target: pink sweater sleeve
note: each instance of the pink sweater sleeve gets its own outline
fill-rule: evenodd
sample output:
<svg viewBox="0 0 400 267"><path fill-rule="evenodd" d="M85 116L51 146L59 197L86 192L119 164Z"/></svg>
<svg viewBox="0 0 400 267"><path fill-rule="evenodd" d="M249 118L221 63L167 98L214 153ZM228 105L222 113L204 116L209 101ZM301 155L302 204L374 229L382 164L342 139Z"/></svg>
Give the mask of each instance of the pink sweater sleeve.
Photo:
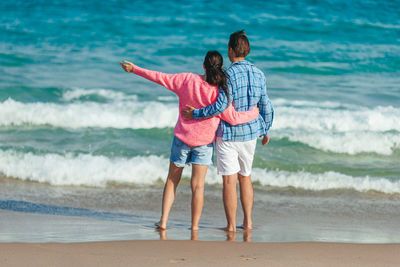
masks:
<svg viewBox="0 0 400 267"><path fill-rule="evenodd" d="M144 78L159 84L163 86L177 94L178 94L179 90L181 89L186 77L186 73L172 74L168 74L160 72L148 70L143 68L141 68L135 65L133 69L133 73L138 75Z"/></svg>
<svg viewBox="0 0 400 267"><path fill-rule="evenodd" d="M234 108L232 104L230 104L226 110L221 114L219 116L221 119L227 122L232 125L236 125L244 123L249 122L257 118L259 114L259 110L258 110L257 106L253 106L253 107L250 111L237 112Z"/></svg>

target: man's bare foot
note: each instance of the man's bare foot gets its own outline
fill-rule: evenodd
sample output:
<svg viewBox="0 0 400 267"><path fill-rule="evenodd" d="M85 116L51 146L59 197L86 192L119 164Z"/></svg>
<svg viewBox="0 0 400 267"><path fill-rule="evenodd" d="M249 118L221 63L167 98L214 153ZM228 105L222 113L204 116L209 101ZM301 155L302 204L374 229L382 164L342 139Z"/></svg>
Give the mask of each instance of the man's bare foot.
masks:
<svg viewBox="0 0 400 267"><path fill-rule="evenodd" d="M253 230L252 225L248 225L244 224L241 226L243 229L244 230L252 230L252 228Z"/></svg>
<svg viewBox="0 0 400 267"><path fill-rule="evenodd" d="M245 217L243 221L242 228L245 230L250 230L254 229L252 227L252 220L250 219L251 220L247 220Z"/></svg>

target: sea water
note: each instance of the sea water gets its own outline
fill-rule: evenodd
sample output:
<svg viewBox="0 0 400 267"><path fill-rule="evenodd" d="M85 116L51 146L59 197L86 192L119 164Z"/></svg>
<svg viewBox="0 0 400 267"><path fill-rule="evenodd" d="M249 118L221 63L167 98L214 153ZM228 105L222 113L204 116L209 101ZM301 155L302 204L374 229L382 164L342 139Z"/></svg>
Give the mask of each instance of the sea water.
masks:
<svg viewBox="0 0 400 267"><path fill-rule="evenodd" d="M290 241L399 242L400 198L400 4L395 1L241 1L91 1L13 1L5 0L0 2L0 215L2 219L0 241L58 241L156 238L150 222L158 219L161 202L162 188L168 169L170 147L178 114L178 98L166 89L122 70L118 62L125 59L145 68L169 73L190 72L203 74L202 62L207 50L218 50L223 54L225 69L230 65L227 53L228 36L236 30L245 29L251 44L251 51L247 59L266 73L268 94L275 108L275 119L270 132L271 142L265 147L258 144L254 161L252 177L256 189L254 213L256 241ZM107 231L78 238L66 230L45 234L33 238L28 230L21 236L8 225L20 217L37 215L77 217L107 225L118 224L117 229L130 229L131 236L122 230L118 237ZM225 224L221 196L221 178L211 166L206 177L206 202L202 219L203 240L219 240L221 233L217 229ZM185 169L171 217L172 238L182 238L178 232L190 226L190 165ZM116 212L102 216L91 216L102 212ZM117 218L124 215L130 218L124 221ZM35 205L46 205L41 210Z"/></svg>

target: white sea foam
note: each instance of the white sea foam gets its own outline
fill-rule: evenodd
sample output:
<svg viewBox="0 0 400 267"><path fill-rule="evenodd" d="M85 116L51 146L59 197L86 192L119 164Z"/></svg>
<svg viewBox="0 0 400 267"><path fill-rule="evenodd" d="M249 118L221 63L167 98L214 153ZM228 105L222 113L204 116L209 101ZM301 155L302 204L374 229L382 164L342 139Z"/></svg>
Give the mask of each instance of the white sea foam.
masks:
<svg viewBox="0 0 400 267"><path fill-rule="evenodd" d="M400 134L390 133L365 132L361 131L348 132L340 133L342 132L324 131L306 131L284 130L277 130L273 136L280 138L287 138L293 142L300 142L321 150L334 152L337 153L345 153L353 155L355 154L364 152L369 153L376 153L384 155L390 155L393 153L393 149L400 148Z"/></svg>
<svg viewBox="0 0 400 267"><path fill-rule="evenodd" d="M323 150L339 153L355 154L365 152L374 152L380 154L388 155L392 154L394 148L400 148L400 109L391 106L383 107L379 106L371 108L333 102L291 101L283 99L277 99L275 102L275 117L273 127L272 136L280 138L286 137L291 141L301 142L313 147Z"/></svg>
<svg viewBox="0 0 400 267"><path fill-rule="evenodd" d="M178 99L178 97L176 96L161 96L157 97L158 100L163 101L177 101Z"/></svg>
<svg viewBox="0 0 400 267"><path fill-rule="evenodd" d="M334 108L332 109L339 108L343 108L345 107L351 109L356 109L360 106L348 104L329 101L323 101L317 102L313 101L301 100L290 100L282 98L278 98L273 100L273 105L276 106L286 106L302 108L308 107L321 108L326 108L324 109L330 108Z"/></svg>
<svg viewBox="0 0 400 267"><path fill-rule="evenodd" d="M82 102L78 102L62 104L50 103L23 103L8 99L0 104L0 126L21 125L25 124L34 125L44 125L48 124L57 127L75 128L90 127L97 127L130 128L135 129L160 127L158 128L170 127L175 124L178 116L178 109L176 104L171 104L156 102L122 101L118 101L110 103Z"/></svg>
<svg viewBox="0 0 400 267"><path fill-rule="evenodd" d="M370 108L334 102L292 101L284 99L274 99L273 103L275 108L275 119L270 133L273 138L287 138L291 141L301 142L315 148L330 152L355 154L365 152L372 152L389 156L395 149L400 147L400 108L389 106L384 107L380 106ZM64 103L23 103L10 99L0 103L0 126L47 125L65 128L105 127L140 129L174 127L178 116L178 108L176 103L149 101L140 101L134 96L129 96L122 92L110 92L110 90L98 89L85 90L81 89L75 89L67 92L63 95ZM108 98L110 102L100 103L88 101L83 102L78 100L80 97L89 94L97 94Z"/></svg>
<svg viewBox="0 0 400 267"><path fill-rule="evenodd" d="M72 89L64 91L62 97L63 100L66 101L78 100L82 97L93 95L95 95L114 101L124 101L137 100L137 96L135 95L130 95L125 93L112 90L102 89L90 89L76 88L72 88Z"/></svg>
<svg viewBox="0 0 400 267"><path fill-rule="evenodd" d="M261 169L255 169L251 177L257 180L263 185L278 187L291 187L317 191L333 189L349 189L361 192L366 192L371 190L389 194L400 193L400 181L396 181L394 182L384 178L368 177L370 176L360 177L354 177L331 171L319 174L313 174L305 172L301 172L273 171L269 171Z"/></svg>
<svg viewBox="0 0 400 267"><path fill-rule="evenodd" d="M156 156L112 159L102 156L95 156L86 154L82 154L75 156L71 154L61 155L55 154L35 155L31 153L18 153L14 151L0 151L0 172L8 176L35 181L49 183L53 185L76 185L99 186L105 186L107 182L114 181L124 183L153 184L157 179L164 177L168 169L168 161L161 157Z"/></svg>
<svg viewBox="0 0 400 267"><path fill-rule="evenodd" d="M400 110L389 106L387 107L378 107L371 109L345 110L324 109L311 107L309 108L283 107L279 108L279 113L276 114L276 125L274 125L277 129L284 128L290 128L316 130L330 130L342 132L355 131L374 131L379 132L395 130L400 132Z"/></svg>
<svg viewBox="0 0 400 267"><path fill-rule="evenodd" d="M104 156L96 156L87 154L71 155L73 154L61 155L55 154L35 155L31 153L24 153L13 151L0 151L0 172L8 176L22 179L49 183L53 185L82 185L103 187L109 182L144 184L152 184L161 178L163 181L167 175L169 160L155 155L145 157L139 156L132 158L108 158ZM400 181L391 181L383 178L365 177L354 177L334 172L327 172L319 174L313 174L305 172L270 171L264 169L254 168L251 178L265 186L282 187L293 187L302 189L318 191L332 189L350 189L362 192L373 190L390 194L400 193ZM207 174L206 183L211 184L221 184L222 178L216 174L216 169L212 166ZM185 168L183 176L190 177L190 168Z"/></svg>
<svg viewBox="0 0 400 267"><path fill-rule="evenodd" d="M352 20L352 22L358 25L364 25L376 27L380 28L391 29L400 29L400 25L396 24L386 24L378 22L373 22L366 20L358 19L354 19L356 20Z"/></svg>

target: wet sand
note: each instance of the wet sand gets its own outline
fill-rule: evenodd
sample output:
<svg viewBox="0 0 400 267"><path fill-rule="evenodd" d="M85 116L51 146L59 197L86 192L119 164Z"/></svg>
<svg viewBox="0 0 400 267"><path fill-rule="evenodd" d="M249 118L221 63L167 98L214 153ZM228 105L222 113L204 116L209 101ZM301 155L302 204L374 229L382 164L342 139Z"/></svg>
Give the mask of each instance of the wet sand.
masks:
<svg viewBox="0 0 400 267"><path fill-rule="evenodd" d="M0 243L0 266L172 266L176 265L187 266L400 266L400 244L356 244L334 243L303 242L293 243L259 243L211 241L112 241L108 242L70 243Z"/></svg>

